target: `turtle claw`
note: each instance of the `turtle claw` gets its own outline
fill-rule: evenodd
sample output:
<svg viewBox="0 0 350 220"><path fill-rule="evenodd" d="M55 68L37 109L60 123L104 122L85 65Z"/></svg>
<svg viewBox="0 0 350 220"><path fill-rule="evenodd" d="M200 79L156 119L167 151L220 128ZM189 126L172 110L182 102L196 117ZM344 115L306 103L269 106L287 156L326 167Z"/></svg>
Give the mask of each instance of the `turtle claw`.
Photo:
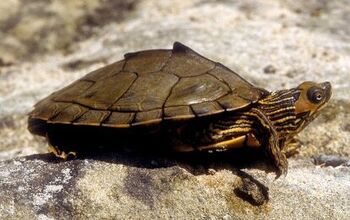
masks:
<svg viewBox="0 0 350 220"><path fill-rule="evenodd" d="M273 158L275 163L276 169L276 175L275 180L279 178L279 177L283 175L285 178L288 172L288 162L286 157L281 151L281 153L278 158Z"/></svg>
<svg viewBox="0 0 350 220"><path fill-rule="evenodd" d="M278 147L278 142L271 138L270 141L269 153L272 160L276 168L276 175L275 179L277 179L282 175L285 177L287 175L288 169L288 161L286 155L281 151L279 145Z"/></svg>
<svg viewBox="0 0 350 220"><path fill-rule="evenodd" d="M68 160L69 158L73 158L73 159L77 157L77 156L76 152L70 151L67 153L66 152L61 150L54 146L50 145L49 144L48 150L49 152L54 154L55 156L64 160Z"/></svg>
<svg viewBox="0 0 350 220"><path fill-rule="evenodd" d="M281 168L283 167L278 167L276 173L275 180L276 180L281 176L283 176L285 178L287 175L288 171L287 167Z"/></svg>

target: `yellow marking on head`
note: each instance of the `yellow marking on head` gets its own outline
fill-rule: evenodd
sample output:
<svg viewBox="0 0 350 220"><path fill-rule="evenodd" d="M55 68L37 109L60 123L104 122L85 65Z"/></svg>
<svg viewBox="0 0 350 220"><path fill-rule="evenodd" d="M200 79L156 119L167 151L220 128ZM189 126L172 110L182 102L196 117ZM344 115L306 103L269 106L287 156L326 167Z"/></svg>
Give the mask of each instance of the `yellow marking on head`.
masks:
<svg viewBox="0 0 350 220"><path fill-rule="evenodd" d="M300 91L300 95L298 99L295 103L295 110L296 114L299 114L305 112L309 112L309 115L315 115L313 114L323 108L330 98L332 93L331 88L330 82L326 82L318 84L313 82L305 82L301 84L296 88Z"/></svg>

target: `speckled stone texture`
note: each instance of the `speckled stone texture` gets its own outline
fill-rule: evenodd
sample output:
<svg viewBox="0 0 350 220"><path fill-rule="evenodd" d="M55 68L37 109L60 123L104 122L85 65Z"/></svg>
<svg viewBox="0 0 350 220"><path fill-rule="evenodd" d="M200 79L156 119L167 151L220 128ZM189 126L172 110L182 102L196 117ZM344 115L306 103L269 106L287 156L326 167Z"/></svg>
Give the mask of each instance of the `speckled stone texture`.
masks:
<svg viewBox="0 0 350 220"><path fill-rule="evenodd" d="M157 161L140 161L134 158L120 158L120 155L64 162L52 160L51 155L34 155L6 161L0 163L0 183L1 187L0 198L0 215L2 219L12 218L83 219L103 218L108 219L167 219L171 218L182 219L280 219L285 217L293 219L346 219L349 215L350 179L349 172L350 168L315 167L310 160L291 160L289 173L286 178L274 179L274 174L267 174L257 169L238 171L231 167L222 168L215 172L195 174L182 167L175 165L157 166ZM268 201L258 206L254 203L244 200L236 194L234 189L239 188L242 180L252 175L255 181L260 181L270 198ZM153 167L143 167L153 163Z"/></svg>
<svg viewBox="0 0 350 220"><path fill-rule="evenodd" d="M111 1L88 1L84 4L69 0L69 5L58 1L34 1L23 7L20 1L11 0L0 3L0 63L0 219L21 219L25 218L50 219L142 218L207 219L282 219L348 219L350 215L350 170L349 166L350 148L350 27L350 0L329 1L315 0L310 1L280 0L252 1L158 0L128 1L127 6ZM231 165L207 171L207 167L189 167L171 163L160 166L152 166L156 162L115 154L101 157L60 162L45 154L47 143L41 138L32 136L26 129L26 114L35 102L92 70L120 59L127 52L156 48L171 48L173 41L180 41L207 57L220 62L233 69L238 65L242 76L257 86L272 90L293 87L306 80L329 81L333 84L333 97L323 114L298 136L303 145L299 153L289 160L290 166L288 175L275 181L272 173L267 174L252 165L240 171ZM320 155L331 155L345 162L340 165L335 161L332 166L315 165L312 161ZM248 188L252 190L252 196L258 203L268 196L269 200L258 205L238 193ZM117 17L107 16L119 12Z"/></svg>

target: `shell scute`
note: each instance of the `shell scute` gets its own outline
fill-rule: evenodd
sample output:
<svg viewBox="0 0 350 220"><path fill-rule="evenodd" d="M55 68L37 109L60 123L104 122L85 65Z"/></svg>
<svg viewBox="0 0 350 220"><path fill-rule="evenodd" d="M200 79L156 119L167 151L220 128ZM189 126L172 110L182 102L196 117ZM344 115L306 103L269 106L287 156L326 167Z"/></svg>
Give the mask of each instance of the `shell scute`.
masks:
<svg viewBox="0 0 350 220"><path fill-rule="evenodd" d="M106 120L102 122L102 126L112 127L121 128L130 127L131 122L133 121L135 117L135 113L131 112L112 112Z"/></svg>
<svg viewBox="0 0 350 220"><path fill-rule="evenodd" d="M99 80L93 85L84 92L75 100L76 102L94 109L100 109L105 110L109 108L115 102L126 92L136 79L137 77L136 73L126 72L119 72L119 73L109 77Z"/></svg>
<svg viewBox="0 0 350 220"><path fill-rule="evenodd" d="M171 55L171 51L167 50L148 50L150 51L137 52L133 54L124 56L126 57L126 63L124 69L126 71L139 73L137 74L141 75L147 73L155 72L160 71L169 59Z"/></svg>
<svg viewBox="0 0 350 220"><path fill-rule="evenodd" d="M231 93L227 95L218 99L217 101L222 107L226 109L226 111L233 111L244 108L250 105L252 102L246 99L240 98L242 97L237 96L237 94L235 94Z"/></svg>
<svg viewBox="0 0 350 220"><path fill-rule="evenodd" d="M83 93L95 83L88 81L77 80L79 81L76 81L64 88L53 94L52 100L59 102L72 102L76 99L78 95Z"/></svg>
<svg viewBox="0 0 350 220"><path fill-rule="evenodd" d="M221 64L218 63L214 69L209 72L210 74L214 75L219 79L227 83L230 87L233 92L241 97L251 101L254 102L258 100L261 96L261 91L252 85L236 73Z"/></svg>
<svg viewBox="0 0 350 220"><path fill-rule="evenodd" d="M82 76L81 80L92 81L97 81L115 74L119 73L123 68L125 64L125 60L120 60L122 61L118 61L103 67L89 73L83 77Z"/></svg>
<svg viewBox="0 0 350 220"><path fill-rule="evenodd" d="M226 111L216 102L202 102L204 103L200 103L192 105L191 106L193 110L198 117L210 115L215 114L216 114Z"/></svg>
<svg viewBox="0 0 350 220"><path fill-rule="evenodd" d="M132 124L133 126L137 125L148 124L157 123L161 121L162 119L162 109L154 109L156 110L145 111L139 112L137 113L134 121Z"/></svg>
<svg viewBox="0 0 350 220"><path fill-rule="evenodd" d="M105 120L110 114L110 112L109 111L95 110L90 110L86 112L81 116L73 122L73 124L78 125L92 125L97 126L101 124L101 122Z"/></svg>
<svg viewBox="0 0 350 220"><path fill-rule="evenodd" d="M176 42L173 48L172 55L167 63L163 69L163 71L171 73L181 77L195 76L203 74L209 71L215 67L215 63L204 57L200 55L191 49L185 46L180 43Z"/></svg>
<svg viewBox="0 0 350 220"><path fill-rule="evenodd" d="M172 87L177 83L178 79L177 76L160 71L149 75L139 76L130 87L128 91L124 93L124 95L109 109L117 111L135 111L133 112L142 111L149 111L147 110L162 108L163 105L166 99L169 95Z"/></svg>
<svg viewBox="0 0 350 220"><path fill-rule="evenodd" d="M165 104L166 107L184 105L188 105L210 101L215 100L227 94L230 90L226 84L218 80L214 77L208 74L204 74L199 76L186 78L181 78L172 90L170 95Z"/></svg>
<svg viewBox="0 0 350 220"><path fill-rule="evenodd" d="M77 104L72 104L65 108L56 115L48 120L49 123L60 123L69 124L80 117L81 116L90 109L86 108Z"/></svg>
<svg viewBox="0 0 350 220"><path fill-rule="evenodd" d="M164 110L164 119L167 120L172 120L187 119L194 118L195 116L190 106L176 106L172 107L165 107Z"/></svg>
<svg viewBox="0 0 350 220"><path fill-rule="evenodd" d="M48 120L66 108L70 105L72 105L70 103L56 102L55 102L48 99L46 100L45 100L38 105L36 105L36 108L31 112L29 114L30 117L39 119L44 120Z"/></svg>

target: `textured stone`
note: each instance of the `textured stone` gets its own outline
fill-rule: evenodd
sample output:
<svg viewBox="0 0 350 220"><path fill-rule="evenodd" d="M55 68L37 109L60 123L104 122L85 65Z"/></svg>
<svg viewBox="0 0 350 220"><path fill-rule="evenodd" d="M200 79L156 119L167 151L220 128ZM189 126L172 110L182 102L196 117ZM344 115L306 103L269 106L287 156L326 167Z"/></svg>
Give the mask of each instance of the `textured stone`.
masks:
<svg viewBox="0 0 350 220"><path fill-rule="evenodd" d="M274 175L265 173L256 169L237 171L234 167L227 166L209 174L198 172L193 174L193 169L185 169L186 166L179 166L175 164L118 155L88 159L59 162L49 155L36 155L0 162L0 219L34 218L61 219L165 219L173 218L180 219L206 219L211 218L220 219L224 218L233 219L285 219L286 217L294 219L346 219L350 214L350 167L344 167L315 167L310 160L291 160L291 166L287 177L274 180ZM256 194L256 190L261 191L270 197L269 201L264 201L260 207L234 192L241 187L241 182L250 179L250 187L255 188L253 197L259 199L264 198ZM251 182L258 182L257 186Z"/></svg>
<svg viewBox="0 0 350 220"><path fill-rule="evenodd" d="M103 1L93 0L88 0L83 2L76 0L47 1L43 0L28 1L11 0L0 2L0 35L1 39L0 46L0 66L5 65L10 65L18 62L18 59L27 59L44 52L53 52L59 50L68 52L74 48L74 43L79 39L85 39L93 34L95 26L102 26L112 22L117 22L123 20L126 16L134 7L136 0L107 0ZM117 9L118 13L114 13Z"/></svg>

